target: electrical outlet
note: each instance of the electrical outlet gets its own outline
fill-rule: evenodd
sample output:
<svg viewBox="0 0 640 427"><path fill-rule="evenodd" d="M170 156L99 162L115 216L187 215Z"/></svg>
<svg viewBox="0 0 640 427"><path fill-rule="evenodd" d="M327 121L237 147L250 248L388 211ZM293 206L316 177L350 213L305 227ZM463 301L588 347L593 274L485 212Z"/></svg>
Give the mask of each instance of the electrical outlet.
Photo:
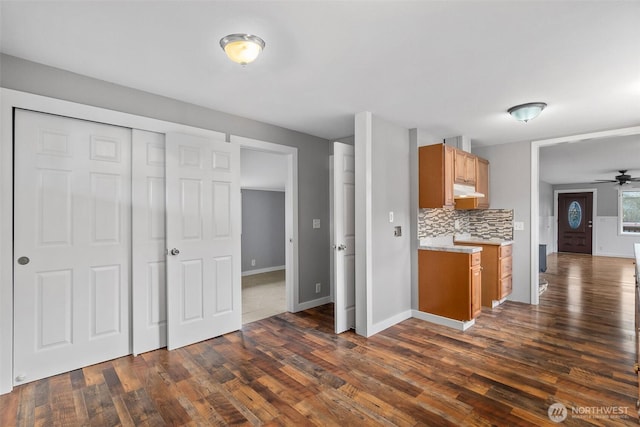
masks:
<svg viewBox="0 0 640 427"><path fill-rule="evenodd" d="M313 229L319 229L320 227L320 219L313 219L312 225L313 227Z"/></svg>
<svg viewBox="0 0 640 427"><path fill-rule="evenodd" d="M321 283L316 283L315 286L315 291L316 293L320 293L321 289Z"/></svg>
<svg viewBox="0 0 640 427"><path fill-rule="evenodd" d="M251 266L255 266L256 265L256 261L257 260L253 259L251 261Z"/></svg>
<svg viewBox="0 0 640 427"><path fill-rule="evenodd" d="M524 230L524 222L518 221L514 221L513 224L513 229L517 231L521 231Z"/></svg>

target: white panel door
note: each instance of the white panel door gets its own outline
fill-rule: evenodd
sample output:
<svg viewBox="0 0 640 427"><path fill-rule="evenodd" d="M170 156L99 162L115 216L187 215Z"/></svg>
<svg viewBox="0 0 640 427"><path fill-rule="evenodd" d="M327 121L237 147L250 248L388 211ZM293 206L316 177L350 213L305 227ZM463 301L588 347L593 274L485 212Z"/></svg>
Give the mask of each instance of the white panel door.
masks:
<svg viewBox="0 0 640 427"><path fill-rule="evenodd" d="M217 140L181 134L166 134L167 244L169 252L167 259L168 348L172 349L241 329L240 206L239 170L240 166L239 146Z"/></svg>
<svg viewBox="0 0 640 427"><path fill-rule="evenodd" d="M14 290L14 373L16 385L125 355L130 354L129 284L130 242L130 129L21 110L17 110L15 115Z"/></svg>
<svg viewBox="0 0 640 427"><path fill-rule="evenodd" d="M164 134L133 129L132 136L132 243L134 250L132 256L133 339L133 354L138 354L166 346L167 322L166 314L165 211L165 138Z"/></svg>
<svg viewBox="0 0 640 427"><path fill-rule="evenodd" d="M335 332L339 333L355 328L355 183L354 166L355 162L353 146L338 142L334 142L333 168L334 220L334 259L335 309L334 322Z"/></svg>

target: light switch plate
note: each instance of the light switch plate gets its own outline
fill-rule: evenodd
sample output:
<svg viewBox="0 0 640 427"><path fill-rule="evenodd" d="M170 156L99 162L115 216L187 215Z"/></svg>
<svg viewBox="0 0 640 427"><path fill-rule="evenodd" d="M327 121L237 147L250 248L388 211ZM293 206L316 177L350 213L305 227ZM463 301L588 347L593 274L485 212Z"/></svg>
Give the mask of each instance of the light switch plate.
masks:
<svg viewBox="0 0 640 427"><path fill-rule="evenodd" d="M523 231L524 229L524 222L520 221L514 221L513 225L513 229L517 231Z"/></svg>
<svg viewBox="0 0 640 427"><path fill-rule="evenodd" d="M389 213L389 222L392 223L393 223L394 219L394 213L395 212L391 211Z"/></svg>
<svg viewBox="0 0 640 427"><path fill-rule="evenodd" d="M315 229L319 229L320 227L320 219L313 219L313 228Z"/></svg>

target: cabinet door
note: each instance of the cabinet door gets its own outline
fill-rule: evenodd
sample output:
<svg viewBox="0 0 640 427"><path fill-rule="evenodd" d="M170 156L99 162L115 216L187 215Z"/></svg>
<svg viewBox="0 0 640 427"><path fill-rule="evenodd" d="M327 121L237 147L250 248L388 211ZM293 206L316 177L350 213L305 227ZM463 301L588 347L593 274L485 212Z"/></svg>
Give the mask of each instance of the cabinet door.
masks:
<svg viewBox="0 0 640 427"><path fill-rule="evenodd" d="M467 180L466 172L467 174L466 165L466 154L464 151L453 149L454 157L454 182L461 184L466 184L466 178Z"/></svg>
<svg viewBox="0 0 640 427"><path fill-rule="evenodd" d="M443 187L444 185L443 194L444 194L443 207L453 207L455 202L454 197L453 191L454 173L455 168L454 165L455 160L454 151L455 151L452 147L444 146L444 166Z"/></svg>
<svg viewBox="0 0 640 427"><path fill-rule="evenodd" d="M479 198L477 200L477 207L481 209L488 209L490 205L489 198L489 162L486 160L481 158L477 158L476 167L476 191L477 191L485 195L485 197Z"/></svg>
<svg viewBox="0 0 640 427"><path fill-rule="evenodd" d="M476 156L469 154L465 154L465 158L464 162L465 166L465 180L466 184L471 185L476 185Z"/></svg>
<svg viewBox="0 0 640 427"><path fill-rule="evenodd" d="M481 313L482 297L482 283L481 266L477 265L470 269L471 283L471 318L474 318Z"/></svg>

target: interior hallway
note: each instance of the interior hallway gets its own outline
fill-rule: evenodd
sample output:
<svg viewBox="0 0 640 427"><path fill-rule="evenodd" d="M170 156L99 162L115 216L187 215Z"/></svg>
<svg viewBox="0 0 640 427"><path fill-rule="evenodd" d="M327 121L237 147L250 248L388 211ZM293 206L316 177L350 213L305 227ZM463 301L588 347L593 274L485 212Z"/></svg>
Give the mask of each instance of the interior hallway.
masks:
<svg viewBox="0 0 640 427"><path fill-rule="evenodd" d="M286 312L285 276L286 270L282 269L276 271L244 276L242 278L242 325Z"/></svg>
<svg viewBox="0 0 640 427"><path fill-rule="evenodd" d="M411 318L368 339L349 332L334 336L332 304L298 313L286 313L244 325L243 330L173 351L156 350L134 358L130 356L17 387L11 394L0 396L0 425L45 424L140 425L185 424L208 425L233 424L318 425L511 425L530 426L553 425L546 414L550 405L559 402L569 407L569 415L562 425L637 425L636 404L638 388L633 366L635 356L633 260L562 254L549 257L546 277L550 283L538 307L508 301L493 310L484 308L475 325L465 333ZM620 407L628 413L629 419L576 419L571 416L571 407Z"/></svg>

